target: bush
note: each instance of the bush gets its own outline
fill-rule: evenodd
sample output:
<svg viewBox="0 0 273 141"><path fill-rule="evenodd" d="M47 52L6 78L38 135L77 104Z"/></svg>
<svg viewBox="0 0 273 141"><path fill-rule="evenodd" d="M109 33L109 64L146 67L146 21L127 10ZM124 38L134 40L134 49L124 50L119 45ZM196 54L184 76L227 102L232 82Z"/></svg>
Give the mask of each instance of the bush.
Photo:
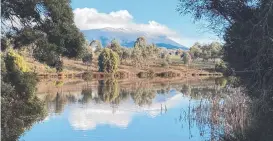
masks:
<svg viewBox="0 0 273 141"><path fill-rule="evenodd" d="M57 73L60 72L64 71L63 70L63 61L57 61L55 65L55 66Z"/></svg>
<svg viewBox="0 0 273 141"><path fill-rule="evenodd" d="M14 50L10 49L7 54L6 59L6 67L8 67L13 70L16 70L17 69L23 72L27 72L31 70L30 69L27 63L22 56L15 52ZM14 68L15 67L17 68Z"/></svg>
<svg viewBox="0 0 273 141"><path fill-rule="evenodd" d="M183 60L184 64L190 64L192 60L191 57L191 56L188 52L184 52L183 55Z"/></svg>
<svg viewBox="0 0 273 141"><path fill-rule="evenodd" d="M93 54L91 53L92 54L87 54L82 58L82 62L87 65L90 65L92 62L93 58Z"/></svg>
<svg viewBox="0 0 273 141"><path fill-rule="evenodd" d="M119 62L119 58L118 54L110 49L106 48L100 53L100 54L98 58L98 64L100 73L101 72L111 73L115 73L117 71Z"/></svg>
<svg viewBox="0 0 273 141"><path fill-rule="evenodd" d="M222 61L217 62L215 65L215 71L220 72L221 72L226 75L227 75L229 71L228 72L228 68L224 61L220 60Z"/></svg>
<svg viewBox="0 0 273 141"><path fill-rule="evenodd" d="M216 79L215 80L215 84L218 85L220 85L223 89L227 84L227 79L225 78L218 78Z"/></svg>

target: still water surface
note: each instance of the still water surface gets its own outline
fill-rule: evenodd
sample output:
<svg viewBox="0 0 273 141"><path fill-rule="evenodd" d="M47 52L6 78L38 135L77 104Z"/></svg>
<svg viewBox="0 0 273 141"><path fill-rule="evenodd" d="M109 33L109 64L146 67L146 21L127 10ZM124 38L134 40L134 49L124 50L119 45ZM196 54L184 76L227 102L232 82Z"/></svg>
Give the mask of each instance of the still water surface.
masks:
<svg viewBox="0 0 273 141"><path fill-rule="evenodd" d="M182 82L162 84L133 84L124 86L116 81L112 82L101 81L97 84L91 84L75 85L78 89L70 90L59 88L55 91L51 92L45 92L37 94L40 99L44 101L48 114L46 118L41 122L35 123L30 130L26 131L20 138L21 141L78 141L139 141L189 141L218 140L219 136L224 133L224 117L221 113L225 105L225 95L231 93L224 84L216 84L214 80L194 83L188 83Z"/></svg>

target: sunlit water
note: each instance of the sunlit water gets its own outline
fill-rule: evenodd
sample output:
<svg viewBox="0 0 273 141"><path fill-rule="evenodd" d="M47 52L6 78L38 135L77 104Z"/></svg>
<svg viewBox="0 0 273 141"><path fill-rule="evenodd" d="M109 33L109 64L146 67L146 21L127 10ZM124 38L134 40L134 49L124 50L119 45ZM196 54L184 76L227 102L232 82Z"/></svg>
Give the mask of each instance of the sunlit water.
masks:
<svg viewBox="0 0 273 141"><path fill-rule="evenodd" d="M89 90L89 97L83 94L83 91L75 92L58 92L58 94L47 96L47 94L40 96L46 103L46 107L49 115L41 122L34 124L31 129L27 131L21 136L19 140L24 141L95 141L182 141L188 141L217 140L217 136L212 135L210 124L198 125L201 123L194 120L187 120L191 112L204 100L203 105L208 106L211 104L208 100L198 97L194 97L184 90L179 90L171 85L166 90L166 86L163 92L160 87L154 88L149 88L148 92L145 91L140 94L133 92L141 89L127 91L123 91L118 87L119 96L111 99L107 99L107 95L99 96L103 93L110 93L110 95L117 92L112 87L103 89L104 91L96 86ZM197 86L193 86L198 89L191 89L192 93L201 95L204 90ZM207 92L203 93L217 94L217 91ZM222 131L221 125L217 132L220 134ZM145 97L150 94L155 95L148 98ZM224 102L219 100L218 103Z"/></svg>

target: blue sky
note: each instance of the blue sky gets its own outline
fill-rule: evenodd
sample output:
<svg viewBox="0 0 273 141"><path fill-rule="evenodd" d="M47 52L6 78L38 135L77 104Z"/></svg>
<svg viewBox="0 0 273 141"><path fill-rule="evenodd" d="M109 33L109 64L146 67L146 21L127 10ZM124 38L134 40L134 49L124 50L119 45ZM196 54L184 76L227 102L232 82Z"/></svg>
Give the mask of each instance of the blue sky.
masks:
<svg viewBox="0 0 273 141"><path fill-rule="evenodd" d="M130 28L139 30L151 33L156 35L161 34L166 34L167 36L183 45L190 46L197 41L204 43L210 42L218 39L212 32L208 32L208 29L204 28L204 24L201 22L194 23L193 19L190 15L186 16L178 15L180 14L176 11L176 7L178 3L178 0L72 0L72 4L71 4L75 14L75 21L77 26L82 30L91 29L95 29L108 27L117 28Z"/></svg>

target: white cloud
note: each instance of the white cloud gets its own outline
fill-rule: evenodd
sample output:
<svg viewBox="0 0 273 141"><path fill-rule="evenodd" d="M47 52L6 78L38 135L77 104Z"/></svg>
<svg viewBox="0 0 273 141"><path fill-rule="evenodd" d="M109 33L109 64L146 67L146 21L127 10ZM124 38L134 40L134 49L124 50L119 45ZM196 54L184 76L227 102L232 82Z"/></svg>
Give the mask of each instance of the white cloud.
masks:
<svg viewBox="0 0 273 141"><path fill-rule="evenodd" d="M148 116L153 118L160 115L162 106L166 105L167 109L170 109L175 107L179 105L184 98L181 94L177 94L172 97L166 99L162 101L157 101L155 100L152 105L140 107L131 103L133 102L128 99L120 103L116 110L113 110L112 106L109 104L103 103L99 104L93 103L89 103L83 107L84 106L74 107L70 109L69 120L70 123L73 128L79 130L91 130L96 129L97 126L102 125L108 125L120 128L127 128L130 123L135 115L142 114L148 115Z"/></svg>
<svg viewBox="0 0 273 141"><path fill-rule="evenodd" d="M135 31L148 33L150 35L164 35L168 37L170 39L176 42L186 46L190 46L194 44L194 42L199 41L203 42L202 41L208 42L211 40L203 39L199 39L199 40L183 38L173 30L164 25L152 20L147 23L135 23L134 20L133 16L126 10L115 11L108 13L101 13L96 10L97 9L91 8L78 8L74 10L74 15L75 15L74 19L76 24L79 29L84 30L92 29L111 28L123 28L130 29Z"/></svg>

